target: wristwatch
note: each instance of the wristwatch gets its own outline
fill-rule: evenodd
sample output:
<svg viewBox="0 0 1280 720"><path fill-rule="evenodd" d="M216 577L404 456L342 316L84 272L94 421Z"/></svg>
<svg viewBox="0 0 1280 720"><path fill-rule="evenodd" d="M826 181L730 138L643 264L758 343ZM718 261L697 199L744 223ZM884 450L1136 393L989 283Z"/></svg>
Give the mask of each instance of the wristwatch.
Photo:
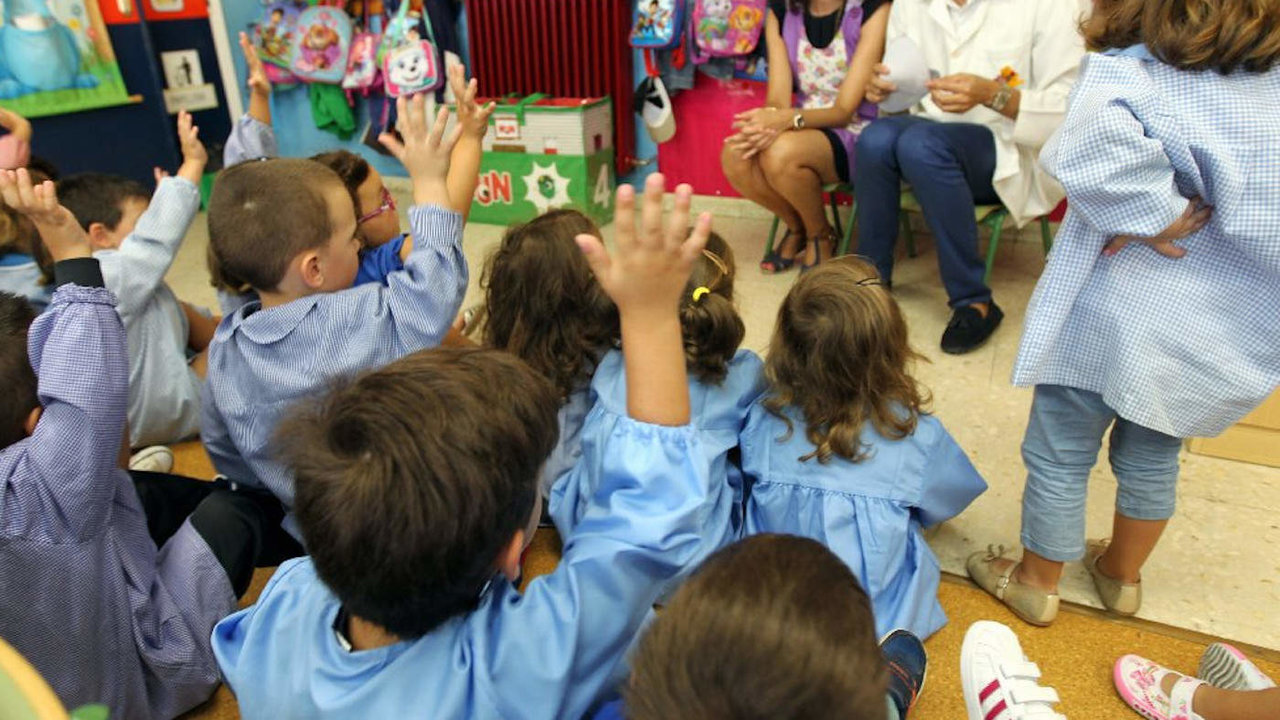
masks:
<svg viewBox="0 0 1280 720"><path fill-rule="evenodd" d="M792 129L798 130L805 128L805 120L802 112L798 112L793 116Z"/></svg>
<svg viewBox="0 0 1280 720"><path fill-rule="evenodd" d="M992 97L988 105L993 110L1000 113L1008 103L1012 96L1014 89L1007 84L1001 83L999 88Z"/></svg>

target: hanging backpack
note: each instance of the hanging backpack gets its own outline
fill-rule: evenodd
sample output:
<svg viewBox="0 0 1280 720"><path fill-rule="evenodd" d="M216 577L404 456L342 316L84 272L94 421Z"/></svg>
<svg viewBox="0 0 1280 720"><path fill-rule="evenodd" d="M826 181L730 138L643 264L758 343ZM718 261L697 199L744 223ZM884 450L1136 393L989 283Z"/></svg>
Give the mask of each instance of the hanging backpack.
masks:
<svg viewBox="0 0 1280 720"><path fill-rule="evenodd" d="M261 18L254 29L254 42L260 58L263 62L264 71L272 85L278 87L292 86L299 80L289 69L291 62L295 37L296 22L301 10L295 2L283 0L266 5Z"/></svg>
<svg viewBox="0 0 1280 720"><path fill-rule="evenodd" d="M636 0L633 27L630 36L630 46L637 48L660 49L669 49L679 44L683 37L682 33L684 24L685 0Z"/></svg>
<svg viewBox="0 0 1280 720"><path fill-rule="evenodd" d="M768 0L697 0L690 25L691 41L695 63L702 63L712 57L732 57L749 55L754 51L759 41L765 22Z"/></svg>
<svg viewBox="0 0 1280 720"><path fill-rule="evenodd" d="M362 18L361 28L353 34L345 72L341 86L350 93L360 91L367 95L381 86L381 79L377 61L377 51L381 41L381 35L371 31L367 15L367 0L363 4L365 8Z"/></svg>
<svg viewBox="0 0 1280 720"><path fill-rule="evenodd" d="M409 11L410 0L401 0L401 4L388 24L378 51L379 62L387 95L392 98L434 90L442 84L443 76L435 46L430 40L433 36L429 18L424 20L428 38L422 38L419 32L423 19L418 13Z"/></svg>
<svg viewBox="0 0 1280 720"><path fill-rule="evenodd" d="M338 85L342 82L346 71L352 36L352 26L350 18L342 8L315 4L299 15L295 28L295 41L290 70L301 79L308 82Z"/></svg>

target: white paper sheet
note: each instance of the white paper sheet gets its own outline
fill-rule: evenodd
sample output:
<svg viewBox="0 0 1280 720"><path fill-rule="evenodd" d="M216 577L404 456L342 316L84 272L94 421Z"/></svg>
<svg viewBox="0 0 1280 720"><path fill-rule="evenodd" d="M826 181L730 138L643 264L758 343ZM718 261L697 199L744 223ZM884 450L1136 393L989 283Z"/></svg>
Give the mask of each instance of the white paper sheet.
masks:
<svg viewBox="0 0 1280 720"><path fill-rule="evenodd" d="M898 88L879 104L882 111L888 113L896 113L906 111L924 98L928 91L924 84L937 74L930 71L920 49L909 37L899 36L890 41L886 47L882 62L890 71L886 78Z"/></svg>

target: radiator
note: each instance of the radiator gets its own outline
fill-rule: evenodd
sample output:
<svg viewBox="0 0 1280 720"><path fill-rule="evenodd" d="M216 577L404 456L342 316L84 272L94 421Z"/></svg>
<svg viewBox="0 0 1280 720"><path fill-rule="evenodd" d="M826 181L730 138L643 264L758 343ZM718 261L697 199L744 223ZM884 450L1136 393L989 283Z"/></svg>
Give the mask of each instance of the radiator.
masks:
<svg viewBox="0 0 1280 720"><path fill-rule="evenodd" d="M632 107L635 82L632 73L632 49L628 46L631 0L466 0L469 47L473 72L484 96L499 96L515 93L525 95L537 92L559 97L611 97L613 102L613 124L615 156L619 176L631 172L635 154L635 115Z"/></svg>

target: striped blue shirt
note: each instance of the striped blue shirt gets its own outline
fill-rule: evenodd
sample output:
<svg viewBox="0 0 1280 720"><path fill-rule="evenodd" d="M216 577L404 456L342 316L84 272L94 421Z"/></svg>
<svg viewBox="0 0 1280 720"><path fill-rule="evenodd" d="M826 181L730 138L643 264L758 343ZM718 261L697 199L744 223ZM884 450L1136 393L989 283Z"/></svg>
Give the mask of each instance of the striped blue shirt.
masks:
<svg viewBox="0 0 1280 720"><path fill-rule="evenodd" d="M201 438L218 472L237 482L268 488L289 508L293 503L293 477L274 455L272 436L279 421L294 402L316 394L332 379L383 366L409 353L438 345L447 334L463 300L468 280L467 263L461 247L463 225L461 215L437 206L413 206L408 213L415 243L402 271L389 274L386 285L371 283L334 293L316 293L267 310L255 300L223 319L209 348L209 366L201 428ZM297 537L298 531L291 513L283 526Z"/></svg>
<svg viewBox="0 0 1280 720"><path fill-rule="evenodd" d="M1141 47L1087 58L1072 95L1066 120L1042 152L1041 163L1065 187L1070 207L1029 307L1013 381L1017 385L1058 384L1098 393L1122 418L1176 437L1217 435L1258 405L1280 382L1280 101L1280 67L1264 73L1185 72L1163 64ZM1215 209L1208 225L1179 244L1188 251L1182 259L1165 258L1143 243L1132 243L1111 258L1100 255L1105 244L1117 235L1155 236L1175 221L1197 195Z"/></svg>

